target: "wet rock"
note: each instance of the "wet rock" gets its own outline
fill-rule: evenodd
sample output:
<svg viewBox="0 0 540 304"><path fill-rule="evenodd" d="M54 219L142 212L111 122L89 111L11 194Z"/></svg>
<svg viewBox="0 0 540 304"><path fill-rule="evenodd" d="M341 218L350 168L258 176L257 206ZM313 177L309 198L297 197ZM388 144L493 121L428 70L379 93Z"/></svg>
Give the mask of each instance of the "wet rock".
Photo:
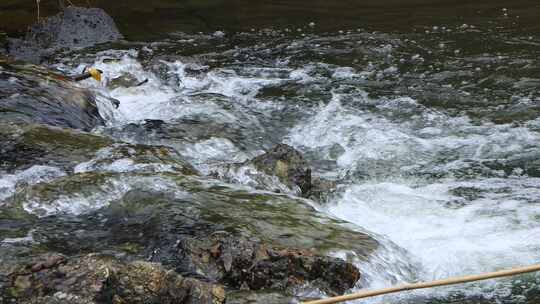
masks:
<svg viewBox="0 0 540 304"><path fill-rule="evenodd" d="M286 145L278 145L271 151L243 163L236 163L213 166L210 171L209 176L223 180L229 183L242 184L258 189L262 189L278 193L286 193L294 195L300 195L304 197L319 201L324 201L333 193L337 190L337 182L316 176L311 176L311 171L303 157L299 152Z"/></svg>
<svg viewBox="0 0 540 304"><path fill-rule="evenodd" d="M0 170L10 172L17 170L24 170L37 165L43 165L59 167L67 171L72 171L76 173L82 173L95 171L108 172L159 172L163 171L186 175L198 175L197 171L188 163L172 148L160 146L137 145L122 143L115 143L109 138L76 130L58 128L34 124L0 124Z"/></svg>
<svg viewBox="0 0 540 304"><path fill-rule="evenodd" d="M336 181L325 179L317 176L313 176L311 182L312 180L312 185L305 197L318 201L324 201L331 195L336 192L338 184Z"/></svg>
<svg viewBox="0 0 540 304"><path fill-rule="evenodd" d="M107 86L111 89L115 89L121 87L126 87L124 88L137 86L137 85L142 82L138 80L134 75L130 74L123 74L119 76L108 81Z"/></svg>
<svg viewBox="0 0 540 304"><path fill-rule="evenodd" d="M9 274L10 282L1 286L3 300L21 303L116 303L166 303L217 304L225 302L225 292L221 286L183 277L176 272L163 268L160 264L138 261L127 263L106 255L91 254L80 257L72 257L68 258L57 254L46 254L36 258L36 260L28 265L18 267Z"/></svg>
<svg viewBox="0 0 540 304"><path fill-rule="evenodd" d="M311 178L311 170L309 166L302 156L301 153L290 146L285 144L278 144L268 152L255 158L247 163L251 164L260 171L270 175L277 176L281 182L293 189L298 187L303 195L307 195L312 187Z"/></svg>
<svg viewBox="0 0 540 304"><path fill-rule="evenodd" d="M216 232L209 237L196 239L192 238L187 238L181 241L178 247L179 260L183 265L179 267L184 271L201 275L211 281L216 281L237 289L259 290L263 289L292 290L308 284L330 294L340 294L353 287L360 277L360 272L354 265L337 258L333 258L319 255L310 250L279 247L274 247L258 241L252 241L242 237L235 237L225 232Z"/></svg>
<svg viewBox="0 0 540 304"><path fill-rule="evenodd" d="M199 173L188 163L173 149L169 147L161 146L137 145L121 143L116 143L96 152L96 157L89 161L77 165L74 169L76 173L96 171L103 172L173 172L184 175L196 175Z"/></svg>
<svg viewBox="0 0 540 304"><path fill-rule="evenodd" d="M75 130L55 128L42 125L28 124L2 123L0 126L0 170L8 171L12 171L16 169L25 169L35 165L41 165L45 164L63 167L69 167L89 159L93 156L96 151L112 143L110 139L103 137L90 134Z"/></svg>
<svg viewBox="0 0 540 304"><path fill-rule="evenodd" d="M14 64L10 64L0 61L0 121L9 122L39 123L66 128L74 128L88 131L99 125L103 125L105 121L99 112L95 95L88 90L77 86L72 82L39 66ZM112 103L108 106L113 107Z"/></svg>
<svg viewBox="0 0 540 304"><path fill-rule="evenodd" d="M252 126L247 114L234 122L228 121L222 121L222 118L230 117L230 113L219 110L215 112L212 105L201 105L207 101L196 102L194 106L189 105L190 111L199 112L188 118L183 118L172 121L152 120L148 119L141 123L133 123L106 129L105 133L110 137L120 140L128 139L130 142L134 142L155 145L166 145L173 148L194 165L212 163L217 164L221 163L242 162L258 155L252 151L262 152L258 149L265 146L263 142L271 136L263 137L266 130ZM204 169L205 165L197 167L201 170Z"/></svg>
<svg viewBox="0 0 540 304"><path fill-rule="evenodd" d="M39 62L59 49L70 49L86 47L102 43L114 41L123 38L112 19L104 10L97 8L86 8L70 6L60 13L32 26L26 36L24 40L16 39L11 40L9 46L9 53L16 58L32 62Z"/></svg>
<svg viewBox="0 0 540 304"><path fill-rule="evenodd" d="M22 241L14 244L20 253L25 248L47 249L69 255L85 252L116 252L122 256L144 259L169 265L181 264L176 253L175 244L182 238L204 238L216 231L225 231L284 248L297 248L314 252L321 256L340 252L359 262L367 260L378 245L376 240L345 223L329 217L317 211L303 201L286 196L268 193L252 193L197 176L190 176L166 172L135 172L122 173L112 172L90 172L61 177L47 182L21 187L12 202L0 206L0 217L14 220L5 223L18 231L10 237L17 238L31 237L36 243Z"/></svg>

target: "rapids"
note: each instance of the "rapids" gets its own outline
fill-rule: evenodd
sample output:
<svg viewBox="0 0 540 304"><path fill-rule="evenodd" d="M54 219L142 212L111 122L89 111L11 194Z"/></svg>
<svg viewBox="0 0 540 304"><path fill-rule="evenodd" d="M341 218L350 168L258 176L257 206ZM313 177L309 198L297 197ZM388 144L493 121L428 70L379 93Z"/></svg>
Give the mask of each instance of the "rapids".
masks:
<svg viewBox="0 0 540 304"><path fill-rule="evenodd" d="M395 284L478 273L540 262L540 178L540 36L536 33L524 33L508 25L509 12L502 11L488 24L436 24L406 34L355 29L321 32L313 22L296 28L257 29L237 33L220 31L199 34L173 33L167 38L147 43L126 42L56 56L51 66L67 73L77 73L89 64L104 71L104 81L100 84L87 79L80 85L95 91L106 125L92 131L125 142L172 147L196 169L207 175L225 164L245 161L280 143L287 143L302 151L312 166L314 174L337 182L338 190L321 202L306 202L329 216L345 221L379 241L381 246L366 260L355 260L364 276L356 288L385 287ZM477 298L490 303L536 303L540 289L540 273L511 278L376 298L360 303L475 303ZM76 194L58 193L47 210L36 197L23 203L25 211L41 216L55 214L77 215L101 208L137 187L177 189L163 179L125 174L124 178L111 179L94 193L92 188ZM98 150L94 159L78 164L72 173L56 167L35 166L17 173L0 175L0 201L13 195L20 180L30 185L53 182L69 174L95 172L175 172L171 165L139 165L125 157L103 165L100 161L112 152L105 148ZM246 168L231 179L246 191L256 193L257 182ZM3 243L33 240L31 234L25 237L3 239ZM120 101L117 110L106 100ZM345 252L333 252L337 256L348 258ZM175 189L177 197L189 195Z"/></svg>

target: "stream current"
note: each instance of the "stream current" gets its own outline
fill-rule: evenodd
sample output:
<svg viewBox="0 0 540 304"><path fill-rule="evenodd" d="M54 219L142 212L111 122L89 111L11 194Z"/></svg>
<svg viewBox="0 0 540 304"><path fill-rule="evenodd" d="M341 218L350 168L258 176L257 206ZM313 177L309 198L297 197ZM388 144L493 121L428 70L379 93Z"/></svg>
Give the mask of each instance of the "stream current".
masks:
<svg viewBox="0 0 540 304"><path fill-rule="evenodd" d="M497 270L540 262L540 136L540 35L519 30L511 11L501 10L488 24L440 24L419 28L407 34L348 29L332 32L316 32L316 22L293 28L261 29L235 33L218 31L198 34L174 33L167 38L149 43L128 42L59 56L51 66L67 73L78 73L88 64L103 70L105 79L101 84L88 79L80 85L91 89L103 100L114 98L121 103L117 109L102 104L100 110L108 124L93 131L125 142L166 145L174 148L204 175L225 164L245 161L282 142L291 145L303 153L312 166L313 174L337 182L338 188L321 202L310 201L318 210L349 223L373 236L381 245L371 258L359 264L363 277L357 288L380 288L400 283L422 281ZM494 303L533 303L538 298L540 274L530 274L517 277L374 298L361 303L457 303L481 298ZM65 193L54 208L44 208L39 201L29 199L24 210L41 215L76 215L100 208L143 181L128 178L117 180L106 193L76 195ZM0 177L1 199L8 199L21 179L30 184L51 182L70 173L51 166L35 166L24 171ZM118 160L104 168L97 165L100 155L109 153L105 148L98 153L95 160L77 165L74 172L104 171L129 172L137 165L127 160ZM162 137L151 126L158 124L177 126L186 137ZM232 181L255 191L258 182L240 171ZM6 239L1 242L23 242L33 239L30 234L26 239ZM148 187L167 188L167 183L156 182Z"/></svg>

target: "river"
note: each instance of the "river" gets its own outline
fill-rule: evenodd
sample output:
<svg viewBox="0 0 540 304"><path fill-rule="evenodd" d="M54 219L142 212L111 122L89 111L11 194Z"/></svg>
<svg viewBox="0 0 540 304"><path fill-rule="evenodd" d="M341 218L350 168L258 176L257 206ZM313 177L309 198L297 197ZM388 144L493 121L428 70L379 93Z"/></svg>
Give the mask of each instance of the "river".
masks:
<svg viewBox="0 0 540 304"><path fill-rule="evenodd" d="M357 263L364 276L356 289L385 287L404 282L422 281L497 270L536 263L540 260L540 180L540 86L540 5L535 1L414 1L309 1L207 1L195 2L156 1L152 6L124 1L95 3L111 10L131 41L101 49L87 50L56 58L51 67L73 74L88 64L104 70L104 83L87 80L81 85L92 90L103 100L113 98L121 102L117 109L101 105L107 124L93 132L131 143L158 144L173 147L199 171L209 175L214 167L247 160L282 142L301 151L309 161L315 175L337 182L337 190L320 202L310 202L319 212L346 221L375 238L381 245L369 260ZM516 277L374 298L359 303L472 303L479 297L493 303L538 303L540 275L530 274ZM47 214L84 214L116 199L124 187L135 187L128 177L112 186L115 190L98 199L91 193L61 193L58 205ZM193 128L188 139L158 135L160 131L142 131L150 120ZM75 173L98 169L129 173L131 162L117 162L105 169L89 162L76 166ZM15 180L44 174L26 171L0 177L0 186L15 187ZM240 173L233 181L256 191L257 183ZM47 174L52 181L66 173L51 166ZM163 55L158 68L145 61L151 55ZM127 85L125 80L112 85L111 79L132 79L134 83L149 81L139 86ZM43 207L35 201L24 206L29 211ZM167 183L155 183L155 189L168 188ZM151 15L169 11L157 20Z"/></svg>

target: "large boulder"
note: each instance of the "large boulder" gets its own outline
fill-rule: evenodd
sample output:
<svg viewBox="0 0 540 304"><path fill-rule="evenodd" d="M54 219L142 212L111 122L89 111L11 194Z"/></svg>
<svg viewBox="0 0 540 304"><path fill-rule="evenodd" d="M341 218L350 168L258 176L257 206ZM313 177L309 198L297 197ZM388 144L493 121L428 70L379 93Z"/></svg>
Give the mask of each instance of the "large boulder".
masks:
<svg viewBox="0 0 540 304"><path fill-rule="evenodd" d="M102 43L110 42L123 38L112 19L104 10L97 8L86 8L70 6L60 13L34 25L31 27L24 40L18 39L12 39L9 45L9 54L19 59L34 62L38 62L60 49L70 49L87 47Z"/></svg>
<svg viewBox="0 0 540 304"><path fill-rule="evenodd" d="M38 66L10 63L0 60L0 122L18 122L46 124L66 128L73 128L87 131L105 123L105 119L103 118L97 105L98 101L92 92L78 86L64 77ZM105 100L103 109L112 109L114 105Z"/></svg>
<svg viewBox="0 0 540 304"><path fill-rule="evenodd" d="M221 286L209 283L205 283L195 279L183 277L176 272L163 268L160 264L138 261L127 263L112 257L95 254L68 258L62 255L50 253L37 257L32 263L25 265L18 265L9 269L2 267L2 274L6 278L0 286L1 295L0 302L33 303L51 304L62 303L84 303L88 304L95 303L179 303L202 304L219 304L225 302L225 291Z"/></svg>
<svg viewBox="0 0 540 304"><path fill-rule="evenodd" d="M340 259L319 255L310 250L271 246L262 242L249 240L243 237L235 237L225 232L217 232L207 237L197 239L193 238L183 239L178 246L179 259L182 272L195 273L203 276L208 280L222 283L235 289L252 290L272 289L277 290L296 290L308 284L330 294L341 294L353 287L360 277L360 272L354 265Z"/></svg>

